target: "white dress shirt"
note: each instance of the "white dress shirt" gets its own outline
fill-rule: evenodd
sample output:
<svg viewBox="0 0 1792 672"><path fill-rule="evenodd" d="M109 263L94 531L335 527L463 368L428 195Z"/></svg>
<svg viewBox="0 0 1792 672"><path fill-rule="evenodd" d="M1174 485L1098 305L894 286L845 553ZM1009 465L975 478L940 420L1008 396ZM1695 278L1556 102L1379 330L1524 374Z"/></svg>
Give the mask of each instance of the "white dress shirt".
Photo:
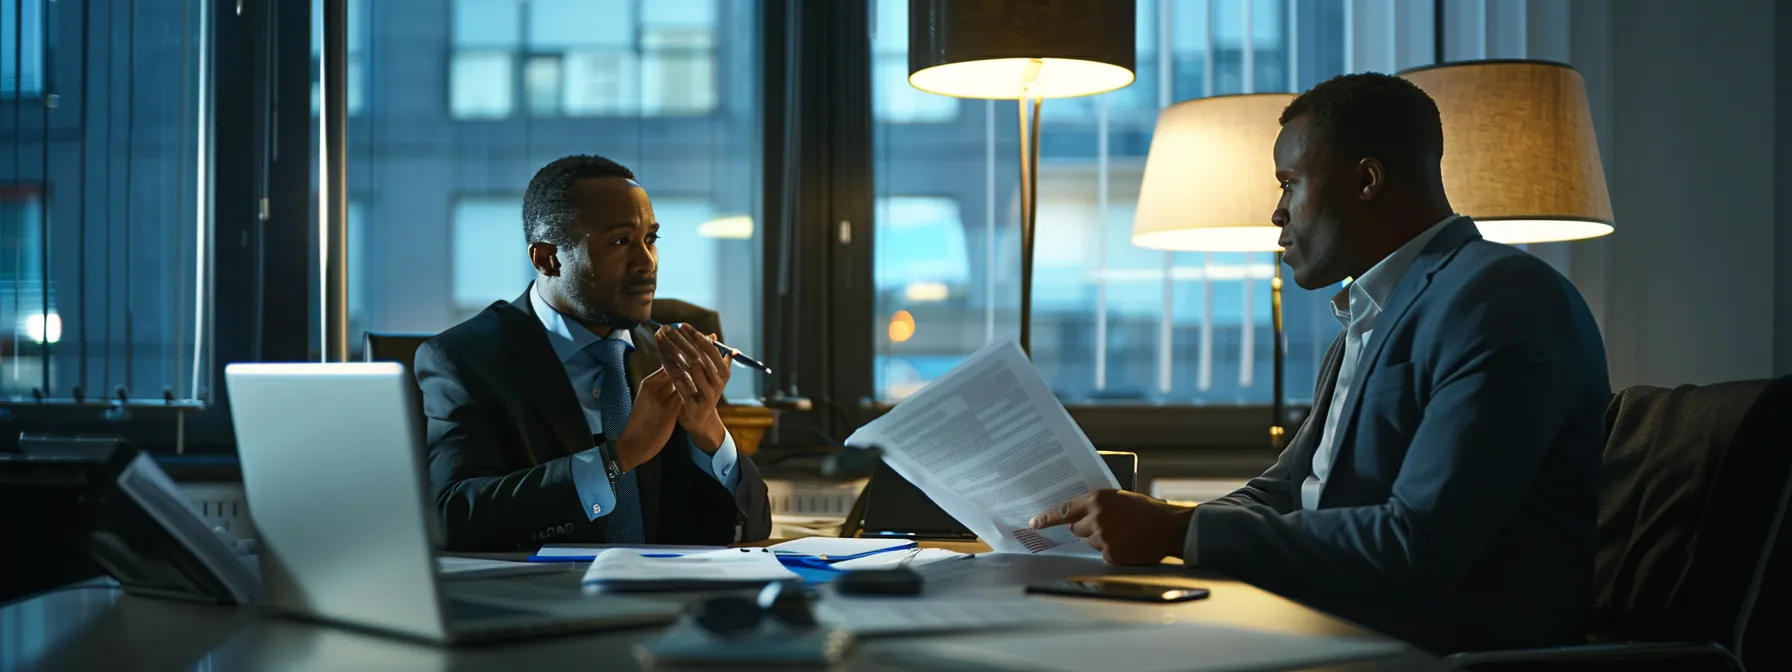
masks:
<svg viewBox="0 0 1792 672"><path fill-rule="evenodd" d="M1300 486L1301 509L1318 509L1320 496L1333 468L1339 449L1338 427L1365 345L1373 333L1378 317L1394 290L1422 251L1437 234L1460 215L1451 215L1410 240L1336 294L1331 301L1331 312L1344 328L1345 336L1343 356L1322 433L1312 461L1312 473Z"/></svg>

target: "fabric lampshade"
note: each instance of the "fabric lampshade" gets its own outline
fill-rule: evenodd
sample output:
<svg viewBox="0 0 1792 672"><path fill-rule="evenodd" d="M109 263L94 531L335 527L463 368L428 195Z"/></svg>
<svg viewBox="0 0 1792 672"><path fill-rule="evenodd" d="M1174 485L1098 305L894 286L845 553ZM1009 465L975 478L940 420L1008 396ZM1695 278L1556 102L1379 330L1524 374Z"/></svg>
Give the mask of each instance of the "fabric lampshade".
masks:
<svg viewBox="0 0 1792 672"><path fill-rule="evenodd" d="M1146 162L1131 242L1142 247L1171 250L1252 252L1279 251L1279 229L1270 220L1280 196L1274 165L1273 146L1280 130L1279 115L1295 97L1291 94L1246 94L1196 99L1170 106L1160 113Z"/></svg>
<svg viewBox="0 0 1792 672"><path fill-rule="evenodd" d="M1125 0L910 0L909 81L916 89L954 97L994 99L1048 98L1085 96L1123 88L1134 81L1136 3Z"/></svg>
<svg viewBox="0 0 1792 672"><path fill-rule="evenodd" d="M1583 79L1577 71L1563 64L1540 61L1480 61L1437 65L1408 70L1400 73L1430 95L1439 106L1444 134L1442 175L1450 202L1457 212L1474 218L1485 238L1510 244L1573 240L1607 235L1613 231L1613 216Z"/></svg>

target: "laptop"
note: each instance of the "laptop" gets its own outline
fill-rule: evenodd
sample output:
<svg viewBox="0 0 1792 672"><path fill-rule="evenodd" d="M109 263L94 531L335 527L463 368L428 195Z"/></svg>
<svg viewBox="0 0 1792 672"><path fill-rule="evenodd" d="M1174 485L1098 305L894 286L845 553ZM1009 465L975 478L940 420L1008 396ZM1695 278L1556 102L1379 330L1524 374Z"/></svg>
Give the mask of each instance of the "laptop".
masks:
<svg viewBox="0 0 1792 672"><path fill-rule="evenodd" d="M609 595L587 595L491 582L442 582L434 552L442 536L427 485L417 422L412 421L414 386L402 364L382 363L232 364L224 372L249 509L260 540L260 559L266 600L275 610L293 616L449 644L588 630L657 625L674 621L679 609L677 604Z"/></svg>

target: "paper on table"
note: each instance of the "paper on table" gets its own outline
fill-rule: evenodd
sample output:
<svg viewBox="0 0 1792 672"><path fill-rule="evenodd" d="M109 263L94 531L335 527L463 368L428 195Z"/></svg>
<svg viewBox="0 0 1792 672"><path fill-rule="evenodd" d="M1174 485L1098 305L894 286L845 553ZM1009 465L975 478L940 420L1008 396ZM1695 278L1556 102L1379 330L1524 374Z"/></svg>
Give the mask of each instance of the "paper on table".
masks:
<svg viewBox="0 0 1792 672"><path fill-rule="evenodd" d="M988 346L847 438L847 446L880 447L885 462L998 552L1091 555L1100 554L1064 527L1035 531L1027 528L1029 518L1095 489L1120 487L1089 441L1015 343L1008 339Z"/></svg>
<svg viewBox="0 0 1792 672"><path fill-rule="evenodd" d="M799 575L784 567L768 548L727 549L686 554L676 557L643 557L633 549L613 548L600 553L587 569L583 579L584 583L597 583L622 586L633 583L672 586L682 584L730 584L801 579Z"/></svg>
<svg viewBox="0 0 1792 672"><path fill-rule="evenodd" d="M1277 633L1198 624L1095 629L1086 632L1006 633L918 641L890 654L897 660L936 670L1013 670L1069 672L1112 667L1116 651L1125 651L1126 669L1141 672L1207 672L1304 668L1399 654L1406 650L1406 645L1392 640Z"/></svg>
<svg viewBox="0 0 1792 672"><path fill-rule="evenodd" d="M906 539L848 538L806 537L783 542L769 546L774 552L780 553L819 556L851 556L890 549L915 547L916 542Z"/></svg>
<svg viewBox="0 0 1792 672"><path fill-rule="evenodd" d="M916 568L940 561L974 557L969 555L944 549L930 548L915 548L904 550L881 553L832 563L833 569L851 571L873 569L888 569L900 567Z"/></svg>

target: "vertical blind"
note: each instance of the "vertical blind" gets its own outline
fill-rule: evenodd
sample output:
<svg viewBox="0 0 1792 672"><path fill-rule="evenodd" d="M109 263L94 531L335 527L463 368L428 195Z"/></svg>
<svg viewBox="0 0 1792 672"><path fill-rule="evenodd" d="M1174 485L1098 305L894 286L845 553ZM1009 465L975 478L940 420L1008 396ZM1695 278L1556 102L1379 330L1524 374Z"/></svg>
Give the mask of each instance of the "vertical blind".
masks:
<svg viewBox="0 0 1792 672"><path fill-rule="evenodd" d="M191 404L207 397L207 252L208 68L207 29L210 3L200 0L94 0L88 1L0 0L0 193L0 400L16 402L96 400Z"/></svg>

